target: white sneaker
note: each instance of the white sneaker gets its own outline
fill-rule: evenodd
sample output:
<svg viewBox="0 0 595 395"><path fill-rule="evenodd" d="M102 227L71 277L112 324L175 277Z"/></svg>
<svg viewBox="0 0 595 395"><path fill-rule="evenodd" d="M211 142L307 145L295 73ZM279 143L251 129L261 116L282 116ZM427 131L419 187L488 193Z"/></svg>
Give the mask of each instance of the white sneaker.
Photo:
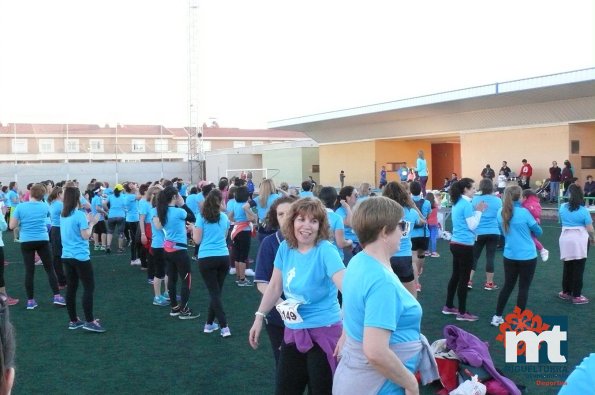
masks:
<svg viewBox="0 0 595 395"><path fill-rule="evenodd" d="M492 326L499 327L504 321L502 317L503 316L499 316L495 315L492 317L491 324Z"/></svg>
<svg viewBox="0 0 595 395"><path fill-rule="evenodd" d="M236 273L236 269L234 268L230 268L229 270L229 274L231 275L235 275Z"/></svg>
<svg viewBox="0 0 595 395"><path fill-rule="evenodd" d="M546 262L549 258L549 251L547 249L543 248L542 249L540 252L541 258L543 262Z"/></svg>
<svg viewBox="0 0 595 395"><path fill-rule="evenodd" d="M223 327L225 328L221 328L220 335L225 338L231 336L231 333L229 327Z"/></svg>
<svg viewBox="0 0 595 395"><path fill-rule="evenodd" d="M249 268L245 270L245 275L247 276L254 277L255 275L255 273L253 269L251 269Z"/></svg>
<svg viewBox="0 0 595 395"><path fill-rule="evenodd" d="M137 260L133 260L130 262L131 266L140 266L141 264L141 263L140 259L135 259Z"/></svg>

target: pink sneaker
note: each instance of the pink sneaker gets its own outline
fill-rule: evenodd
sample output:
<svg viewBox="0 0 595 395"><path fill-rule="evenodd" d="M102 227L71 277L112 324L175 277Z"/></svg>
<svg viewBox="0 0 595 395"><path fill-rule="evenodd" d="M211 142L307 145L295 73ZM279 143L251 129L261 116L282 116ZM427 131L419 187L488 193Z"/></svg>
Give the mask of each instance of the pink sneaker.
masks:
<svg viewBox="0 0 595 395"><path fill-rule="evenodd" d="M444 306L442 309L442 314L449 315L459 315L459 311L458 308L454 307L452 307Z"/></svg>
<svg viewBox="0 0 595 395"><path fill-rule="evenodd" d="M585 304L589 303L589 299L582 295L581 296L572 298L572 303L576 305Z"/></svg>
<svg viewBox="0 0 595 395"><path fill-rule="evenodd" d="M468 289L472 289L473 287L473 283L470 279L470 281L468 281L467 286Z"/></svg>
<svg viewBox="0 0 595 395"><path fill-rule="evenodd" d="M562 291L561 290L558 294L558 296L560 299L567 300L571 300L572 298L573 297L569 294Z"/></svg>
<svg viewBox="0 0 595 395"><path fill-rule="evenodd" d="M484 285L484 289L490 291L495 290L499 288L495 283L491 282L486 282Z"/></svg>
<svg viewBox="0 0 595 395"><path fill-rule="evenodd" d="M457 314L456 319L456 320L463 321L471 321L469 322L477 321L479 317L468 312L464 314Z"/></svg>

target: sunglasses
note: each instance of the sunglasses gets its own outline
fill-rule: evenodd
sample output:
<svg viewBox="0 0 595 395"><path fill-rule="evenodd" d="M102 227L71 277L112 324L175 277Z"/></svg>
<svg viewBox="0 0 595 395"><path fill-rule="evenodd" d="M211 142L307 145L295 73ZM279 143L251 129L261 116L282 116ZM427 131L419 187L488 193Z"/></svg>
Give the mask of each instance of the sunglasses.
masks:
<svg viewBox="0 0 595 395"><path fill-rule="evenodd" d="M402 220L398 222L398 226L402 233L402 237L406 237L410 231L411 225L412 224L408 221Z"/></svg>

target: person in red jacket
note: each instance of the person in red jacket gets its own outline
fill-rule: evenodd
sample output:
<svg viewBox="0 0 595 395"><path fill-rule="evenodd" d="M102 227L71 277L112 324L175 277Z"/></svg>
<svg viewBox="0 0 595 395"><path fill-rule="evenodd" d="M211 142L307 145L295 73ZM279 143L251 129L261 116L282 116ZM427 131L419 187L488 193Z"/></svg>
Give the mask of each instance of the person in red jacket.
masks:
<svg viewBox="0 0 595 395"><path fill-rule="evenodd" d="M521 187L524 189L530 188L530 179L532 175L532 167L525 158L522 161L522 165L521 169L519 173L519 177L523 180L523 184Z"/></svg>

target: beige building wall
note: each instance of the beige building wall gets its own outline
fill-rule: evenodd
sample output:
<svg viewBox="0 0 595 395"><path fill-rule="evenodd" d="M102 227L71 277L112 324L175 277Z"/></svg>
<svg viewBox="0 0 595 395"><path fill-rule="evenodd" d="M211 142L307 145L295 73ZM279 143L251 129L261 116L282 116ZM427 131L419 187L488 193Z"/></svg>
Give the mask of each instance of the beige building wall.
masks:
<svg viewBox="0 0 595 395"><path fill-rule="evenodd" d="M340 187L339 176L340 171L344 170L346 176L345 181L345 185L350 185L358 187L362 182L374 183L375 177L375 141L368 141L364 142L360 142L340 144L331 144L319 146L320 165L320 181L322 185Z"/></svg>
<svg viewBox="0 0 595 395"><path fill-rule="evenodd" d="M278 169L280 172L275 175L276 170L272 170L269 174L274 176L273 178L277 186L281 182L287 182L289 185L296 186L300 185L303 180L303 160L301 148L290 148L288 149L264 151L262 155L262 162L264 167L270 170L273 169Z"/></svg>
<svg viewBox="0 0 595 395"><path fill-rule="evenodd" d="M462 177L468 177L478 181L482 170L488 163L497 172L501 166L502 161L506 160L510 169L518 174L522 165L521 160L525 158L533 168L533 175L531 179L531 185L535 188L535 181L544 179L549 177L549 168L555 159L561 167L564 160L569 157L569 125L505 130L487 132L465 133L461 134Z"/></svg>
<svg viewBox="0 0 595 395"><path fill-rule="evenodd" d="M576 124L570 125L569 140L569 145L571 140L578 140L580 145L578 154L569 154L569 159L575 170L575 177L579 178L580 185L583 186L586 181L587 175L595 176L595 169L583 169L581 165L581 157L586 156L595 156L595 123L586 123L582 124Z"/></svg>
<svg viewBox="0 0 595 395"><path fill-rule="evenodd" d="M308 179L308 176L312 176L315 181L319 183L320 181L320 172L314 173L312 169L314 165L319 165L319 149L313 147L311 148L301 148L302 156L302 174L303 180Z"/></svg>
<svg viewBox="0 0 595 395"><path fill-rule="evenodd" d="M427 140L407 140L391 141L381 140L376 142L375 147L375 185L378 186L379 180L379 175L382 165L387 166L387 181L398 181L398 174L390 169L387 163L406 162L408 167L416 167L417 152L423 149L429 173L428 187L432 186L432 175L431 142Z"/></svg>

